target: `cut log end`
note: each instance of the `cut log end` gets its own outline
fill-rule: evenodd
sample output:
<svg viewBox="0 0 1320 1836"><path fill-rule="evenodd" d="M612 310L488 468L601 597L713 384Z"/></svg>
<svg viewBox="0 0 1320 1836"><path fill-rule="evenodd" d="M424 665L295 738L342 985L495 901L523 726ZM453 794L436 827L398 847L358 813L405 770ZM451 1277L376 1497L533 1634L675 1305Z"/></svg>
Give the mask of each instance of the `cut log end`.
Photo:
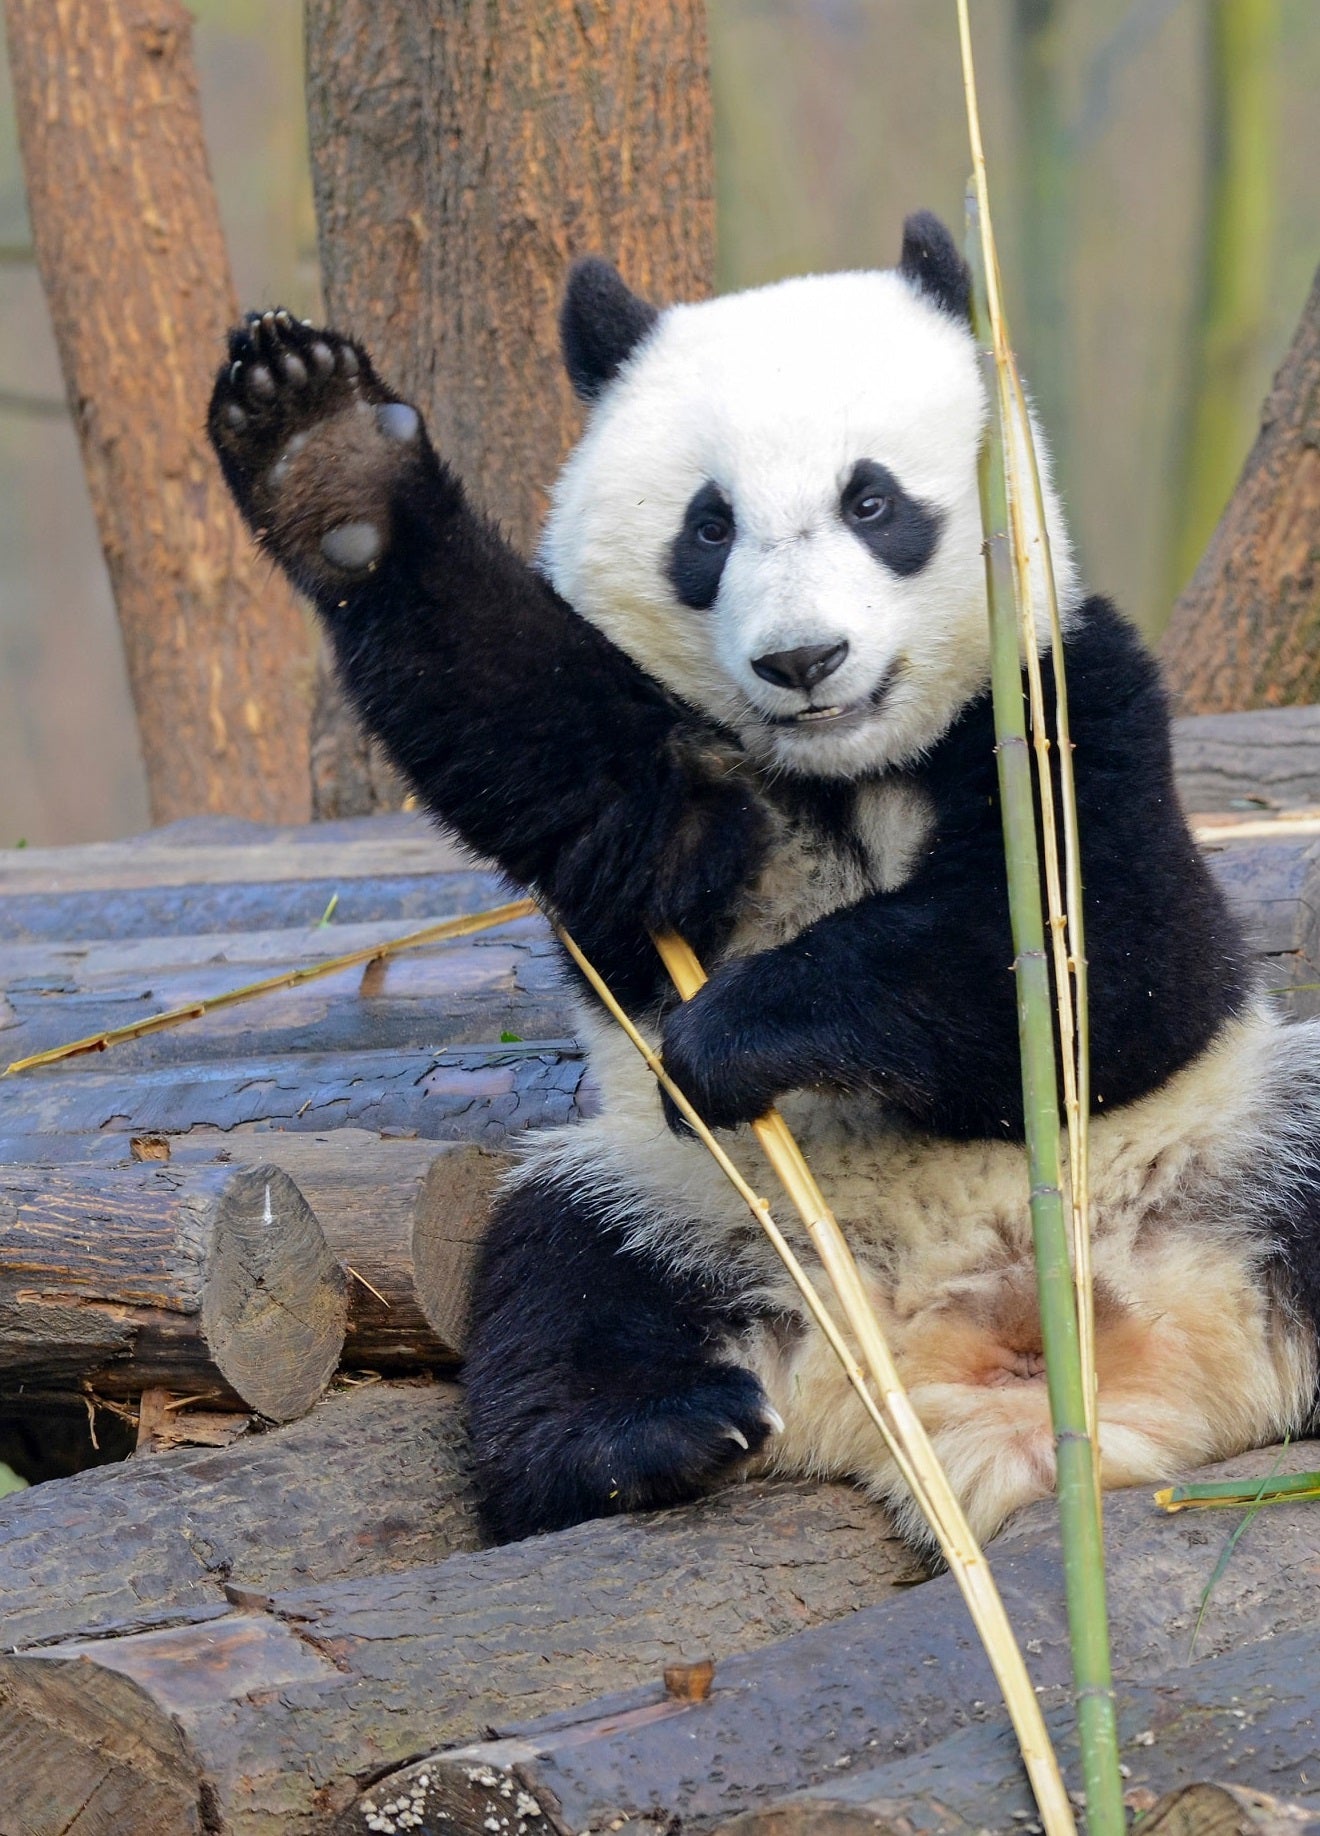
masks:
<svg viewBox="0 0 1320 1836"><path fill-rule="evenodd" d="M328 1384L343 1348L347 1310L347 1281L305 1199L290 1177L274 1166L258 1166L232 1175L221 1199L203 1297L203 1329L213 1357L224 1378L249 1407L272 1421L290 1421L306 1412Z"/></svg>

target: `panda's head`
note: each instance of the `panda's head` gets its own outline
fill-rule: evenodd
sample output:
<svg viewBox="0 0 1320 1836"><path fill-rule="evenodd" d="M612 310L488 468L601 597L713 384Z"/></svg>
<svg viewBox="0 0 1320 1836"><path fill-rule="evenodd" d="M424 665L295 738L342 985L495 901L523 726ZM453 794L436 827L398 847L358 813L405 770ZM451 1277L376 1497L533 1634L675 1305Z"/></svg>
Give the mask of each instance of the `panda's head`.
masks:
<svg viewBox="0 0 1320 1836"><path fill-rule="evenodd" d="M572 272L561 319L565 357L575 389L593 405L587 428L556 484L539 560L559 592L661 683L735 732L764 763L801 773L853 776L911 759L934 742L988 679L988 656L977 463L986 395L969 323L969 274L946 229L927 212L908 219L898 269L797 278L761 289L660 311L632 294L605 262L583 262ZM1047 521L1064 614L1077 598L1070 547L1047 476ZM1038 628L1045 633L1044 592L1038 592Z"/></svg>

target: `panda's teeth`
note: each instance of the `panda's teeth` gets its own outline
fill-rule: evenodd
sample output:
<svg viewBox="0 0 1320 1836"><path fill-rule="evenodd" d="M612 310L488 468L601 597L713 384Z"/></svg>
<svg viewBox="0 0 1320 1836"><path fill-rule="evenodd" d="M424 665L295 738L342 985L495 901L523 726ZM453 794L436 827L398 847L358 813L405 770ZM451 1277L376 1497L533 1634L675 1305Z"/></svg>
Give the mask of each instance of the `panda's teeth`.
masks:
<svg viewBox="0 0 1320 1836"><path fill-rule="evenodd" d="M810 708L801 712L793 718L798 722L803 723L835 718L845 711L842 707L835 706L826 708Z"/></svg>

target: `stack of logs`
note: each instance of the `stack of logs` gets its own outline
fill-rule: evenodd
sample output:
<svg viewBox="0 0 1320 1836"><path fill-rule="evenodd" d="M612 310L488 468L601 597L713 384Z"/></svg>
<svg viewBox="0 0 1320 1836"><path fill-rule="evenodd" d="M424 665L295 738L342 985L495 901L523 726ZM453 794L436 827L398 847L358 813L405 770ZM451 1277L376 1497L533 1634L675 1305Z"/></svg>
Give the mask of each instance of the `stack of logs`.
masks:
<svg viewBox="0 0 1320 1836"><path fill-rule="evenodd" d="M950 1580L923 1579L877 1509L850 1488L746 1484L680 1512L594 1524L503 1550L479 1549L453 1374L461 1353L467 1272L494 1184L522 1130L577 1116L584 1067L544 926L526 920L462 942L421 948L218 1011L99 1053L0 1078L0 1428L72 1408L99 1425L129 1421L140 1457L50 1480L0 1501L0 1836L129 1831L255 1836L413 1830L455 1836L738 1826L743 1836L1028 1829L1031 1811L995 1690ZM496 879L406 814L287 832L205 820L118 845L15 853L0 862L0 1064L308 962L349 952L507 896ZM1305 1815L1269 1807L1261 1788L1320 1805L1312 1679L1320 1668L1320 1511L1301 1504L1264 1513L1216 1585L1189 1669L1191 1630L1221 1540L1193 1518L1157 1518L1144 1494L1123 1494L1106 1511L1130 1803L1137 1809L1206 1776L1227 1781L1223 1826L1306 1831ZM1320 1010L1320 712L1301 710L1182 723L1183 795L1200 811L1209 858L1251 919L1268 975L1301 1013ZM994 1568L1072 1772L1062 1585L1052 1509L1029 1511L995 1549ZM1290 1448L1288 1467L1320 1467L1320 1446ZM1269 1453L1230 1463L1233 1472L1267 1472Z"/></svg>

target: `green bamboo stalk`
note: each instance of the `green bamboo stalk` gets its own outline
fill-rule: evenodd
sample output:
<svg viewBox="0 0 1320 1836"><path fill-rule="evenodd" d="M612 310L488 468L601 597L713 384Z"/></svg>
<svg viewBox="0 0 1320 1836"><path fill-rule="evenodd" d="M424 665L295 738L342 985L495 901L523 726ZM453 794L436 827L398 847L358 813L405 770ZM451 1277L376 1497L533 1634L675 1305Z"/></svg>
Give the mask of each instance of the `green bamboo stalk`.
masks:
<svg viewBox="0 0 1320 1836"><path fill-rule="evenodd" d="M1320 1498L1320 1470L1293 1475L1271 1477L1264 1481L1246 1480L1177 1485L1154 1493L1154 1501L1169 1513L1190 1507L1213 1508L1229 1508L1302 1499Z"/></svg>
<svg viewBox="0 0 1320 1836"><path fill-rule="evenodd" d="M1066 1593L1090 1836L1123 1836L1125 1824L1109 1646L1102 1535L1092 1441L1087 1431L1085 1394L1061 1172L1053 1000L1046 947L1038 854L1037 818L1023 685L999 382L994 354L987 344L989 319L978 207L968 198L968 249L974 275L974 315L990 405L989 427L979 461L991 641L991 681L1013 940L1032 1222L1048 1392L1055 1439Z"/></svg>
<svg viewBox="0 0 1320 1836"><path fill-rule="evenodd" d="M979 465L991 647L991 680L1014 951L1032 1225L1049 1398L1054 1429L1067 1602L1089 1829L1093 1836L1121 1836L1125 1828L1104 1581L1103 1539L1094 1447L1087 1426L1087 1405L1062 1186L1054 1020L1042 903L1037 816L1023 692L1021 629L1035 646L1025 544L1012 541L1008 473L1013 468L1019 520L1025 497L1014 461L1014 366L1003 324L966 2L957 0L974 174L968 205L968 249L972 268L974 322L985 368L989 414ZM1030 424L1020 416L1029 453ZM1047 772L1041 793L1051 796Z"/></svg>

